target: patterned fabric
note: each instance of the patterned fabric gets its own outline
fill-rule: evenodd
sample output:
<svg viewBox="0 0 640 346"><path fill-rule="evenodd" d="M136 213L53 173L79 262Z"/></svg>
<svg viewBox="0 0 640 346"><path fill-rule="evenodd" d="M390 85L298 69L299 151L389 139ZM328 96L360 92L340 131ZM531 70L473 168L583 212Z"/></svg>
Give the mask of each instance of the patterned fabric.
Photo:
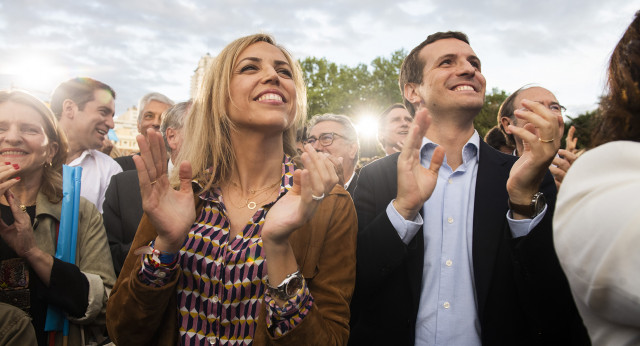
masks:
<svg viewBox="0 0 640 346"><path fill-rule="evenodd" d="M200 195L204 202L203 209L190 230L176 267L155 264L148 255L142 256L143 265L139 277L143 283L157 287L168 283L176 270L181 269L177 290L180 332L180 343L184 345L250 345L253 339L258 316L264 300L272 302L265 289L264 277L266 273L265 261L260 233L266 215L273 203L263 206L256 212L240 234L229 240L229 221L225 214L226 208L219 187ZM297 295L280 308L274 305L267 308L267 323L273 336L279 336L291 330L302 321L314 304L306 283ZM292 187L294 166L292 160L285 155L283 163L281 187L278 200Z"/></svg>
<svg viewBox="0 0 640 346"><path fill-rule="evenodd" d="M275 300L271 298L269 294L265 294L265 302L267 305L267 327L271 334L276 337L284 335L295 326L302 322L302 319L306 316L313 305L313 298L310 294L309 289L306 283L306 280L303 280L303 285L299 290L297 295L288 300L283 307L277 306Z"/></svg>

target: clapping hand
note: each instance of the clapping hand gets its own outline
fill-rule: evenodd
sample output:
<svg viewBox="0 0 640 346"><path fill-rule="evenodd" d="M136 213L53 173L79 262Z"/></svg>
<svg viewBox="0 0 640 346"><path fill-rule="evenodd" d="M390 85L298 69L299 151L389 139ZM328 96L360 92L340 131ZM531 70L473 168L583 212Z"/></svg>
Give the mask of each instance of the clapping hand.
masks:
<svg viewBox="0 0 640 346"><path fill-rule="evenodd" d="M550 165L559 149L562 135L564 131L564 123L561 115L555 114L542 104L533 101L523 100L524 109L519 109L514 112L517 118L529 122L522 128L510 125L509 130L522 139L524 148L523 153L513 166L507 184L507 190L512 203L527 205L531 202L532 196L539 191L540 185Z"/></svg>
<svg viewBox="0 0 640 346"><path fill-rule="evenodd" d="M191 184L192 176L191 163L184 161L179 165L179 175L180 183L179 190L174 189L170 184L167 174L167 153L162 136L159 132L149 129L146 138L140 134L136 138L140 148L140 155L133 157L138 174L142 200L143 209L156 229L158 236L154 247L159 250L174 253L179 251L195 219L195 203Z"/></svg>
<svg viewBox="0 0 640 346"><path fill-rule="evenodd" d="M312 217L321 201L335 186L339 180L334 164L326 154L316 152L309 143L304 146L305 151L301 156L305 168L295 170L293 176L293 184L290 190L272 206L267 215L262 230L262 238L264 242L268 242L282 244L287 242L290 234L305 223Z"/></svg>
<svg viewBox="0 0 640 346"><path fill-rule="evenodd" d="M425 107L420 107L416 112L415 119L410 127L408 136L404 141L402 151L398 158L398 190L396 198L393 203L396 210L407 220L413 220L426 200L430 197L434 190L437 182L438 172L443 162L445 151L441 146L436 147L431 159L430 165L428 169L422 166L420 162L420 152L422 140L430 124L431 118Z"/></svg>

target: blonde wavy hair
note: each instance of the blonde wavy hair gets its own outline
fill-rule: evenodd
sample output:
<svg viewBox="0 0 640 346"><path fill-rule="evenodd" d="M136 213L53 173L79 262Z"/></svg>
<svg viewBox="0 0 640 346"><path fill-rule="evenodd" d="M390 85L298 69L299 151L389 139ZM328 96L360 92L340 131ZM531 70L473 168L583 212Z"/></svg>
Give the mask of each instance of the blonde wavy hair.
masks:
<svg viewBox="0 0 640 346"><path fill-rule="evenodd" d="M0 104L7 102L13 102L30 107L40 114L42 118L46 137L50 143L57 143L58 149L50 164L43 167L43 176L40 191L47 197L50 202L55 204L61 201L63 196L63 191L62 166L66 161L68 149L68 141L57 120L52 111L41 101L27 92L18 90L11 90L9 91L0 91Z"/></svg>
<svg viewBox="0 0 640 346"><path fill-rule="evenodd" d="M283 46L277 45L273 37L266 34L255 34L237 39L225 47L215 59L207 71L205 77L191 108L184 129L185 139L176 162L189 161L192 167L193 177L203 188L202 192L229 180L235 164L236 156L231 143L231 132L235 130L227 111L231 101L230 90L230 80L239 55L248 47L254 43L265 42L277 47L284 55L292 70L292 79L296 89L295 112L295 119L283 133L283 147L285 154L293 157L297 155L296 146L296 132L306 118L306 89L301 68L298 63ZM171 177L173 186L178 186L178 170L174 170Z"/></svg>

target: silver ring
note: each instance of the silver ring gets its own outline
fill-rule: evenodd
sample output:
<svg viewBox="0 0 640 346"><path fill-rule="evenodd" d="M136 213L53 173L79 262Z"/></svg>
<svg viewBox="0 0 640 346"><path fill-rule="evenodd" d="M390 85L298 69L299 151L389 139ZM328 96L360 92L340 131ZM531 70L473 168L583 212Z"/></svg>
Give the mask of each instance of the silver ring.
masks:
<svg viewBox="0 0 640 346"><path fill-rule="evenodd" d="M311 195L313 196L311 196L313 200L318 201L322 201L320 200L324 199L325 195L323 192L321 196L316 196L313 194Z"/></svg>

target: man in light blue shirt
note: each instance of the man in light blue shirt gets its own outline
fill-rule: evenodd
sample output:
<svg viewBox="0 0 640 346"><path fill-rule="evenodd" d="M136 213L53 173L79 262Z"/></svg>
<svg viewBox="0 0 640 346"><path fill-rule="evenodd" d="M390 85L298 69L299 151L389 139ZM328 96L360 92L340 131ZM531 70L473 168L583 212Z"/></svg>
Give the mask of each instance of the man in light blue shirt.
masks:
<svg viewBox="0 0 640 346"><path fill-rule="evenodd" d="M481 72L481 62L469 45L466 35L458 32L432 34L406 57L400 75L400 84L407 109L416 116L401 153L377 161L363 168L355 195L359 224L357 277L352 312L350 345L403 345L588 344L588 339L556 257L551 239L551 221L556 192L548 167L560 145L559 133L563 120L540 103L523 100L524 109L516 111L516 116L530 123L523 128L511 128L526 144L520 159L498 152L482 142L473 125L473 120L483 106L486 82Z"/></svg>

